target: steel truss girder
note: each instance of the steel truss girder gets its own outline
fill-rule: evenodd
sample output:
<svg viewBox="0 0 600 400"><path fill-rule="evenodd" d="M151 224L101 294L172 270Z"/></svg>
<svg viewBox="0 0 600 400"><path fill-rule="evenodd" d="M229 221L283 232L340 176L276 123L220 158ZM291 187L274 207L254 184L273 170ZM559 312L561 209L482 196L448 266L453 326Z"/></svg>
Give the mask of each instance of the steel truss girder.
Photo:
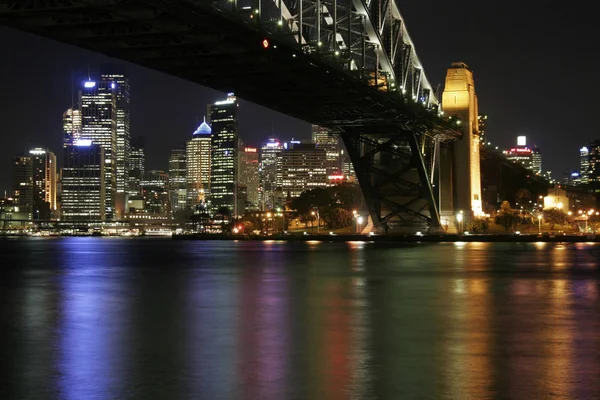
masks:
<svg viewBox="0 0 600 400"><path fill-rule="evenodd" d="M437 113L441 112L435 90L428 81L397 4L396 0L213 0L215 7L221 11L238 13L244 18L260 25L272 35L287 38L308 53L325 59L331 64L361 79L380 90L391 92L398 92L405 101L417 103L428 109L432 109Z"/></svg>
<svg viewBox="0 0 600 400"><path fill-rule="evenodd" d="M387 228L412 231L440 227L439 211L426 164L434 162L432 154L433 145L427 135L417 134L405 130L394 135L374 136L367 134L358 134L340 133L352 162L370 214L376 230L387 232ZM421 149L426 149L425 154Z"/></svg>

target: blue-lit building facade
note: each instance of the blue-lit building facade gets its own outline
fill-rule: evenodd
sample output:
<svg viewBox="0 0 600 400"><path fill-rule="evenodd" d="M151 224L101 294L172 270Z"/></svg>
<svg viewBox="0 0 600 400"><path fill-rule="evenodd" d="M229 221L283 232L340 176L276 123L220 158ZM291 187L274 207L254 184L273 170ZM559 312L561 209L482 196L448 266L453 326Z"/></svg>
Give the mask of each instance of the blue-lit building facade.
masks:
<svg viewBox="0 0 600 400"><path fill-rule="evenodd" d="M237 113L238 103L236 98L231 92L225 100L209 105L210 122L212 131L211 150L210 203L210 210L214 214L223 208L227 208L232 216L239 215L237 196L238 170L238 128Z"/></svg>

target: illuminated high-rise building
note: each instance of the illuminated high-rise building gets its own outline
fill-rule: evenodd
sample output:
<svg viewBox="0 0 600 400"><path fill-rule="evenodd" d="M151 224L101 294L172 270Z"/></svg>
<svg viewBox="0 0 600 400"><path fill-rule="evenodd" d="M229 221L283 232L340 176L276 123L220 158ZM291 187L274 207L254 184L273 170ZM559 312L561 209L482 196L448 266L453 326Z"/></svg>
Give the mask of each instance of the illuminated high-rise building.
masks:
<svg viewBox="0 0 600 400"><path fill-rule="evenodd" d="M520 165L537 175L542 175L542 156L539 148L535 147L532 148L527 146L527 141L525 136L519 136L517 139L517 146L511 148L502 152L508 160Z"/></svg>
<svg viewBox="0 0 600 400"><path fill-rule="evenodd" d="M582 147L580 150L580 162L579 179L579 183L584 184L588 184L589 174L589 151L588 147Z"/></svg>
<svg viewBox="0 0 600 400"><path fill-rule="evenodd" d="M187 162L186 149L172 149L169 158L169 189L169 198L172 213L186 209L187 197Z"/></svg>
<svg viewBox="0 0 600 400"><path fill-rule="evenodd" d="M245 186L247 195L247 204L245 205L246 211L259 209L259 153L257 148L244 146L239 151L239 186Z"/></svg>
<svg viewBox="0 0 600 400"><path fill-rule="evenodd" d="M211 152L210 199L210 208L214 215L220 208L227 208L232 216L239 215L237 196L238 176L238 130L237 113L238 103L236 97L230 92L226 100L218 101L208 106L212 131Z"/></svg>
<svg viewBox="0 0 600 400"><path fill-rule="evenodd" d="M41 219L49 219L53 217L58 217L57 212L57 168L56 157L54 153L48 150L39 148L36 148L29 151L32 161L32 167L34 191L34 213Z"/></svg>
<svg viewBox="0 0 600 400"><path fill-rule="evenodd" d="M105 200L105 217L112 220L115 216L117 180L116 173L117 143L117 98L116 83L103 80L90 80L82 83L79 94L79 107L82 119L81 140L89 140L103 148L103 154L105 158L103 170L105 174L104 187L106 191Z"/></svg>
<svg viewBox="0 0 600 400"><path fill-rule="evenodd" d="M330 129L316 125L312 125L311 135L312 137L312 143L319 149L323 149L326 154L326 162L327 174L330 175L340 174L341 170L340 159L340 139L339 135L333 134Z"/></svg>
<svg viewBox="0 0 600 400"><path fill-rule="evenodd" d="M129 81L124 75L118 74L102 74L100 77L101 82L105 82L105 85L100 85L101 88L105 88L115 94L116 108L116 153L115 157L116 165L116 191L117 195L126 193L128 191L129 181L128 177L130 168L129 166L130 148L130 88ZM124 204L124 197L118 200Z"/></svg>
<svg viewBox="0 0 600 400"><path fill-rule="evenodd" d="M56 217L57 207L57 192L56 159L55 154L45 149L35 148L26 153L15 157L13 168L13 195L15 199L15 203L28 218L37 220L41 219L46 220Z"/></svg>
<svg viewBox="0 0 600 400"><path fill-rule="evenodd" d="M291 149L283 151L281 155L282 187L284 197L298 197L304 191L320 187L325 187L329 185L328 173L327 172L328 166L327 153L325 149L319 148L314 144L300 144Z"/></svg>
<svg viewBox="0 0 600 400"><path fill-rule="evenodd" d="M106 160L103 147L97 144L93 144L91 140L80 139L71 146L65 147L61 181L61 219L68 221L75 221L104 220L106 212L105 197L106 197L104 164Z"/></svg>
<svg viewBox="0 0 600 400"><path fill-rule="evenodd" d="M187 207L194 208L197 204L207 201L210 192L211 174L211 143L212 139L211 128L204 118L204 120L193 133L192 138L187 143L186 149L187 171Z"/></svg>
<svg viewBox="0 0 600 400"><path fill-rule="evenodd" d="M279 139L273 137L268 139L260 149L260 167L259 174L260 184L259 201L261 210L269 210L283 205L282 179L281 160L281 154L284 148Z"/></svg>

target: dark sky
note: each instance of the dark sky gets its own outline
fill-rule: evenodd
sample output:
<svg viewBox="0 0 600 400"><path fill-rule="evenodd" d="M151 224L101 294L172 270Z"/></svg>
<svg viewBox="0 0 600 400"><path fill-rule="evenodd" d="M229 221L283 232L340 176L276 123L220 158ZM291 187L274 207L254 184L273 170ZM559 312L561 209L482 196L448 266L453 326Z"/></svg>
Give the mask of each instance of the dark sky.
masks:
<svg viewBox="0 0 600 400"><path fill-rule="evenodd" d="M515 144L517 135L527 135L529 144L537 144L542 150L544 169L552 169L554 178L561 178L565 168L578 168L578 149L600 135L596 130L598 73L596 16L590 6L578 2L576 7L533 1L528 2L510 1L496 2L469 0L454 2L427 0L397 0L422 63L432 85L443 84L447 68L452 61L464 61L473 70L480 111L489 115L486 131L489 140L502 148ZM60 156L62 133L62 112L71 105L70 72L110 63L123 66L123 72L129 75L132 88L132 136L145 136L149 168L166 169L169 150L187 141L205 112L207 104L224 96L207 88L143 68L32 35L0 27L0 130L3 140L0 150L0 190L10 189L12 156L34 146L48 147ZM310 128L307 123L276 113L242 100L240 107L240 137L250 144L257 145L273 132L283 138L308 139Z"/></svg>

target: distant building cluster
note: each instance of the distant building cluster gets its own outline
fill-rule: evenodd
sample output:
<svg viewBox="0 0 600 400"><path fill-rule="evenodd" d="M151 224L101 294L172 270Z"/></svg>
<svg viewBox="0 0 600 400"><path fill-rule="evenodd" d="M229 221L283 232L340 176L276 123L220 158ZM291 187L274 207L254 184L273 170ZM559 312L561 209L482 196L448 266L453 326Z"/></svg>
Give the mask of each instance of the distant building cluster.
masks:
<svg viewBox="0 0 600 400"><path fill-rule="evenodd" d="M232 92L226 98L208 105L206 115L185 145L170 151L167 171L147 170L143 137L132 137L130 123L130 86L127 77L117 74L102 74L83 80L77 89L76 102L63 113L63 128L62 169L57 168L56 156L51 150L35 148L14 158L12 198L2 200L3 209L10 207L11 218L27 220L96 221L151 220L171 219L177 212L185 210L232 217L240 216L247 212L272 210L285 207L286 202L307 190L355 180L354 170L339 136L320 126L312 126L312 140L305 142L295 140L283 141L273 135L258 146L246 145L239 136L238 119L239 102Z"/></svg>

